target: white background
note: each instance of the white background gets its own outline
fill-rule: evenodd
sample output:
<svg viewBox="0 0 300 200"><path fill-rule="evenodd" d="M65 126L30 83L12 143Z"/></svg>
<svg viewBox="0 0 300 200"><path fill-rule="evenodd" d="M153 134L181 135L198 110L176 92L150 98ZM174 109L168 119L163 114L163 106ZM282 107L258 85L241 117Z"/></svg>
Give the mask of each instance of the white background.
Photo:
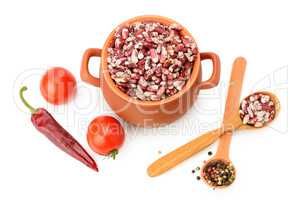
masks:
<svg viewBox="0 0 300 200"><path fill-rule="evenodd" d="M0 199L146 199L226 199L241 198L246 199L267 198L280 199L288 197L296 199L299 182L299 131L296 127L299 112L298 99L299 83L295 80L299 75L299 24L300 14L298 5L290 1L192 1L187 0L157 1L153 0L119 1L63 1L59 0L43 1L23 0L0 1L0 45L1 89L0 178ZM113 28L126 19L145 14L156 14L172 18L186 27L196 39L201 51L214 51L221 57L222 68L220 85L214 89L201 92L195 106L183 118L163 129L137 129L122 122L126 128L126 141L116 160L105 159L90 150L85 139L87 124L95 117L104 113L115 116L105 102L99 89L83 83L79 76L81 58L85 49L92 47L100 48ZM202 133L218 126L221 122L226 93L232 62L236 56L244 56L248 61L242 96L258 89L268 88L279 96L282 104L282 111L271 127L255 131L244 131L234 136L231 148L231 158L238 172L236 181L231 187L221 190L212 190L192 175L191 170L208 158L207 150L215 152L216 144L160 177L151 178L146 175L146 167L161 155L169 151ZM96 173L57 149L31 126L29 114L17 97L18 89L24 84L30 87L25 96L33 105L45 107L86 147L96 160L100 168L100 172ZM64 106L55 107L47 104L39 92L39 80L42 73L51 66L62 66L67 68L77 77L79 89L75 100ZM209 62L203 63L204 79L208 77L211 70ZM94 59L90 67L96 75L99 68L99 60Z"/></svg>

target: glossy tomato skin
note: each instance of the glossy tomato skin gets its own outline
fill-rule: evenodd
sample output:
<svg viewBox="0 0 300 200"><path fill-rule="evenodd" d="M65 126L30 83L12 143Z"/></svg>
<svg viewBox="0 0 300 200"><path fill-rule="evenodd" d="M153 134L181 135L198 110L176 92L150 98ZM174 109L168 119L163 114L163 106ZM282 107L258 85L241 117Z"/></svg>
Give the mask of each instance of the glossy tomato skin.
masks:
<svg viewBox="0 0 300 200"><path fill-rule="evenodd" d="M112 151L117 150L121 147L124 142L125 137L124 130L122 126L119 122L119 121L114 118L110 116L100 116L96 118L89 124L87 138L88 143L92 150L101 155L105 155L105 156L109 155Z"/></svg>
<svg viewBox="0 0 300 200"><path fill-rule="evenodd" d="M40 90L42 95L49 103L57 105L66 103L67 102L76 95L76 81L74 76L67 69L60 67L54 67L50 69L43 75L43 76L40 83Z"/></svg>

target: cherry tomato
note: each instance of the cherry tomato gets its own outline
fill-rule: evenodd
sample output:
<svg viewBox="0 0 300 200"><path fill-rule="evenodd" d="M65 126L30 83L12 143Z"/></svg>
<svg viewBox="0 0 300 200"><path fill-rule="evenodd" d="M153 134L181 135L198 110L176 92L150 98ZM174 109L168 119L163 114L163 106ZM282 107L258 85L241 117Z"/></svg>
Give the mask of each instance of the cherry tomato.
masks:
<svg viewBox="0 0 300 200"><path fill-rule="evenodd" d="M88 143L92 150L101 155L110 156L114 158L118 152L119 149L122 145L124 141L125 137L124 130L122 126L119 122L119 121L114 118L110 116L100 116L96 118L89 124L87 138Z"/></svg>
<svg viewBox="0 0 300 200"><path fill-rule="evenodd" d="M40 83L40 90L42 95L45 99L48 102L56 105L65 103L71 99L75 95L76 91L76 81L73 75L67 70L61 67L54 67L50 69L43 75L43 76Z"/></svg>

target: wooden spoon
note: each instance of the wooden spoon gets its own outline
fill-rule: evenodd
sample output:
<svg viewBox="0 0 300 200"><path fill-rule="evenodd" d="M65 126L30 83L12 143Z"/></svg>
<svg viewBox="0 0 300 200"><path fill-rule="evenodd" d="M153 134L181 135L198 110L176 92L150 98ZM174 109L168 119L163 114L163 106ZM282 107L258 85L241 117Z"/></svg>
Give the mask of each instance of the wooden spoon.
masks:
<svg viewBox="0 0 300 200"><path fill-rule="evenodd" d="M164 156L153 163L149 167L147 171L149 176L153 177L161 174L165 172L174 167L183 161L189 158L200 151L208 146L218 139L222 134L228 131L240 130L262 128L260 127L256 127L249 125L243 123L238 112L234 116L225 120L226 122L219 128L208 132L200 136L180 147ZM259 92L270 96L271 100L275 103L275 119L278 114L280 110L280 104L279 100L275 95L270 92L262 91L264 92ZM217 156L225 157L228 156L229 149L225 147L230 145L225 145L220 147L220 152L223 152L221 155L221 153ZM271 121L263 125L263 128L271 122ZM230 142L229 140L225 142Z"/></svg>
<svg viewBox="0 0 300 200"><path fill-rule="evenodd" d="M206 134L202 135L199 137L184 145L173 151L151 164L148 169L148 176L155 176L159 175L175 166L193 155L206 147L215 141L221 134L221 129L216 129L218 130L211 131ZM224 115L224 119L223 123L226 123L230 117L238 111L239 102L241 89L246 65L246 61L243 57L239 57L234 61L232 69L228 93L226 103Z"/></svg>
<svg viewBox="0 0 300 200"><path fill-rule="evenodd" d="M229 157L229 152L232 134L233 130L236 130L260 128L262 127L256 127L251 125L243 124L241 120L240 115L238 112L234 117L232 125L232 129L225 132L224 132L220 138L220 141L216 154L208 161L205 164L201 169L201 172L202 178L204 174L203 169L212 162L221 161L225 163L229 163L233 166L232 162ZM264 94L270 96L271 101L273 101L275 105L275 114L274 119L278 114L280 110L280 106L279 99L273 94L269 92L263 91L264 92L259 92L257 93ZM229 186L230 185L224 185L218 186L209 184L205 178L201 179L207 184L212 187L217 188L221 188ZM269 122L264 124L263 127L266 126L266 125L272 121ZM234 177L236 173L237 172L234 172Z"/></svg>

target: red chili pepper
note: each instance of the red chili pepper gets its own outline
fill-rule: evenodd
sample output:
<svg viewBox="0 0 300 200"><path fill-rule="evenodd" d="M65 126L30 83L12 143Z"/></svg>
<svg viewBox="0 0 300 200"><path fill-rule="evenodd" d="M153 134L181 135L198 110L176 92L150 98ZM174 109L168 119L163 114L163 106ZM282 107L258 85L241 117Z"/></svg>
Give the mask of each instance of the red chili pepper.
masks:
<svg viewBox="0 0 300 200"><path fill-rule="evenodd" d="M72 135L67 132L51 115L47 110L43 108L39 108L35 109L24 99L23 92L27 90L26 85L20 89L20 97L22 101L25 105L30 111L32 115L31 116L31 120L36 129L46 136L50 141L63 151L76 159L80 161L92 169L98 172L98 168L96 163L93 159Z"/></svg>

